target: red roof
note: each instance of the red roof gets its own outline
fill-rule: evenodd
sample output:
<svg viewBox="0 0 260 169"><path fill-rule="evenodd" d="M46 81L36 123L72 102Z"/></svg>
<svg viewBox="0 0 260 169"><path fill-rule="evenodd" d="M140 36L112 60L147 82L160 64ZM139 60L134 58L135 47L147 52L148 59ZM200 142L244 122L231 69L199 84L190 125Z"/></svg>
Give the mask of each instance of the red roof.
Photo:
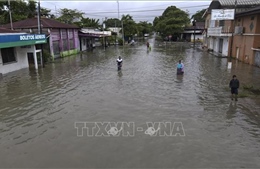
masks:
<svg viewBox="0 0 260 169"><path fill-rule="evenodd" d="M1 28L0 26L0 33L24 33L20 31L10 30L12 29Z"/></svg>
<svg viewBox="0 0 260 169"><path fill-rule="evenodd" d="M73 25L62 23L56 20L47 18L41 18L41 24L43 27L44 28L68 28L75 29L79 28L78 26L74 25ZM13 22L13 28L16 29L33 28L37 28L38 26L38 18L30 18L28 19L15 22ZM11 28L10 22L9 24L4 25L1 27L7 28Z"/></svg>

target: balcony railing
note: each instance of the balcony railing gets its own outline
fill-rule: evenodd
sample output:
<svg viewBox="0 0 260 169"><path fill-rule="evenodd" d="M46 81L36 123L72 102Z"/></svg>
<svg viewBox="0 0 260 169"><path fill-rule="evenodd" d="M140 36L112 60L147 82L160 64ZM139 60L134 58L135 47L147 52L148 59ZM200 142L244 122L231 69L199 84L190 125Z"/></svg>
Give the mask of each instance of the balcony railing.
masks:
<svg viewBox="0 0 260 169"><path fill-rule="evenodd" d="M210 36L230 36L232 32L231 27L229 26L223 26L221 27L209 27L207 30L207 35Z"/></svg>

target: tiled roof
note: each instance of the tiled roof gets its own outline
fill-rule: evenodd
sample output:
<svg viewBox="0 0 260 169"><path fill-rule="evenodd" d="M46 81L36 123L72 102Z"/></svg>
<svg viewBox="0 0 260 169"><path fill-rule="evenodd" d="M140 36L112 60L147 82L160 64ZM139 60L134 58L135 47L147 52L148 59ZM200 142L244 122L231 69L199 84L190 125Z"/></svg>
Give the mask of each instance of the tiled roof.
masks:
<svg viewBox="0 0 260 169"><path fill-rule="evenodd" d="M242 5L247 5L245 6L254 5L260 5L260 0L237 0L237 5L237 6ZM236 0L218 0L222 6L234 6L235 4L235 2Z"/></svg>
<svg viewBox="0 0 260 169"><path fill-rule="evenodd" d="M67 28L76 29L80 27L77 27L79 26L73 25L62 23L56 20L47 18L41 18L41 24L43 28ZM21 29L26 28L37 28L38 26L38 19L36 18L30 18L28 19L15 22L13 22L13 27L14 29L21 28ZM3 27L8 28L12 27L9 25L11 24L5 24L7 25L3 25Z"/></svg>
<svg viewBox="0 0 260 169"><path fill-rule="evenodd" d="M236 14L236 17L248 15L253 14L259 14L260 12L260 6L258 6L256 7L251 9L247 11L241 12Z"/></svg>
<svg viewBox="0 0 260 169"><path fill-rule="evenodd" d="M211 13L211 10L214 9L223 9L227 8L230 9L234 9L235 5L235 2L236 0L212 0L208 8L204 14L202 15L204 16L209 13ZM260 0L237 0L237 5L237 9L243 9L245 11L249 10L251 8L258 6L260 6Z"/></svg>
<svg viewBox="0 0 260 169"><path fill-rule="evenodd" d="M17 31L9 29L4 28L0 28L0 33L24 33L20 31Z"/></svg>

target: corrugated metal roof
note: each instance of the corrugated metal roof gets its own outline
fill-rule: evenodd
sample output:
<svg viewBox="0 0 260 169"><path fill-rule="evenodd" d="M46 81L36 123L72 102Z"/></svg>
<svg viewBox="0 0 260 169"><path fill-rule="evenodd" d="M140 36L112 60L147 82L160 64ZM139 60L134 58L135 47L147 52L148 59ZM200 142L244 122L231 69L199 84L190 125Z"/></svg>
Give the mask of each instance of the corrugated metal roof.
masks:
<svg viewBox="0 0 260 169"><path fill-rule="evenodd" d="M237 7L238 6L242 5L240 6L246 5L244 6L256 5L260 5L260 0L237 0ZM236 0L218 0L222 6L234 6L235 4L235 2Z"/></svg>
<svg viewBox="0 0 260 169"><path fill-rule="evenodd" d="M260 12L260 6L258 6L256 7L246 11L237 13L236 16L236 17L249 15L252 14L259 14Z"/></svg>
<svg viewBox="0 0 260 169"><path fill-rule="evenodd" d="M47 18L41 18L41 24L43 28L68 28L75 29L79 28L78 26L74 25L73 25L62 23L56 20ZM13 22L13 27L14 29L33 28L37 28L38 26L38 19L36 18L30 18L28 19L15 22ZM11 26L10 24L5 24L7 25L3 25L3 27L8 28L12 27Z"/></svg>
<svg viewBox="0 0 260 169"><path fill-rule="evenodd" d="M2 34L9 33L9 34L12 33L23 33L25 32L17 31L13 30L4 28L0 28L0 32L1 34L4 33Z"/></svg>

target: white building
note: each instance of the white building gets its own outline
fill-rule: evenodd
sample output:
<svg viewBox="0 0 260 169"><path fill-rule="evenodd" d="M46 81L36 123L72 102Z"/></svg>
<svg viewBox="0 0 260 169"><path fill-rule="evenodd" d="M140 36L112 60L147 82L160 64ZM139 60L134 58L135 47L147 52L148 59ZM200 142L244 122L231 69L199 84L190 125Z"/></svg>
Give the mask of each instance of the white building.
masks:
<svg viewBox="0 0 260 169"><path fill-rule="evenodd" d="M234 26L233 19L229 19L221 20L220 19L212 20L212 10L221 9L221 10L234 9L235 7L235 0L212 0L212 1L208 8L205 12L203 16L201 16L205 18L205 26L206 30L204 33L204 46L210 51L212 51L223 56L224 57L226 57L230 55L231 48L234 30ZM244 0L237 0L236 11L236 13L249 10L255 6L260 5L260 1Z"/></svg>
<svg viewBox="0 0 260 169"><path fill-rule="evenodd" d="M14 71L29 67L29 63L33 62L36 69L38 69L38 63L42 63L42 56L41 49L36 49L36 44L41 44L46 43L46 38L45 34L31 34L21 33L17 31L14 31L6 29L0 28L0 74L5 74Z"/></svg>

